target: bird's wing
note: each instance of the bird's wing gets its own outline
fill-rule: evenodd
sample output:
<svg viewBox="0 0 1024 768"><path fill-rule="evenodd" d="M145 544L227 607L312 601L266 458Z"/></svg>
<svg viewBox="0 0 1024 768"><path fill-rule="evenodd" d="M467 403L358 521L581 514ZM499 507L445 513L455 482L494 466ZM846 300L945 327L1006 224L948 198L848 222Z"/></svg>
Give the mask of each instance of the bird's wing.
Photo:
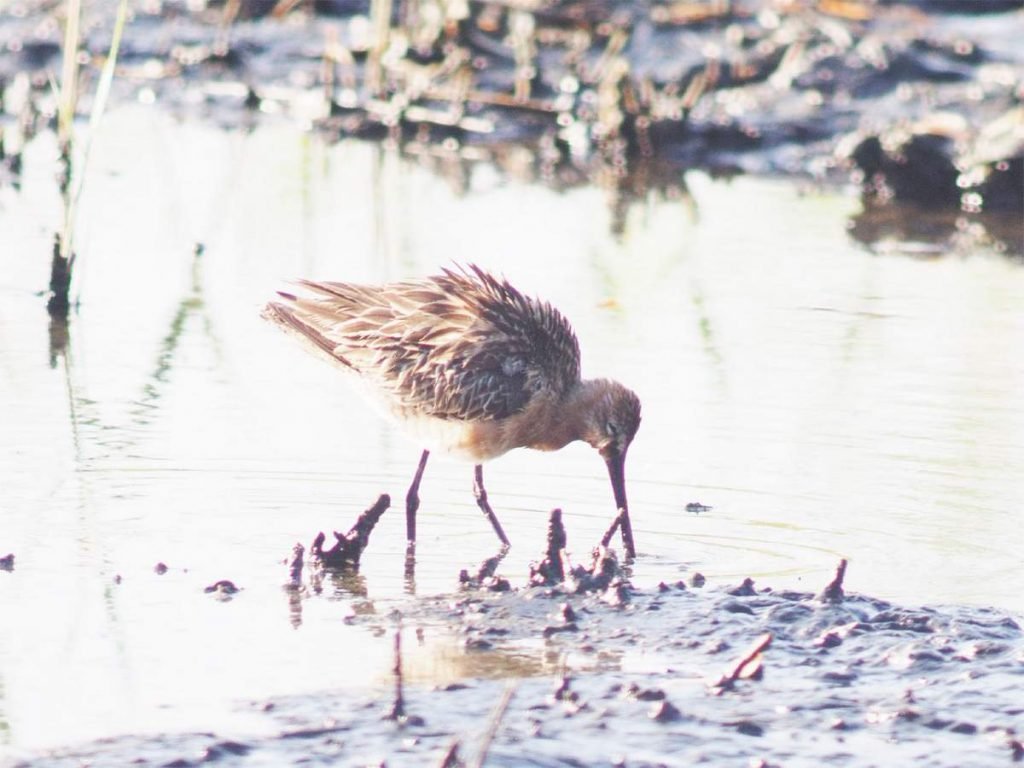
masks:
<svg viewBox="0 0 1024 768"><path fill-rule="evenodd" d="M375 287L335 283L300 282L313 296L303 299L283 293L284 301L270 303L263 314L329 358L362 374L387 395L397 409L427 416L456 420L502 419L517 413L536 395L561 396L579 381L579 345L570 325L556 309L523 295L506 281L494 277L476 266L447 271L436 277Z"/></svg>

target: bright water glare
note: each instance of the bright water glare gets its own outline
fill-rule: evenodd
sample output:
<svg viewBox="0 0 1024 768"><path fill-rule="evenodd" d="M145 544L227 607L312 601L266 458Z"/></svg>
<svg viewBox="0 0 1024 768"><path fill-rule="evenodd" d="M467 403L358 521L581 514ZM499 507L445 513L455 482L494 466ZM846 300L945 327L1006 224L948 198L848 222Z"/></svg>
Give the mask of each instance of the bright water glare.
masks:
<svg viewBox="0 0 1024 768"><path fill-rule="evenodd" d="M351 613L387 612L409 596L455 591L460 568L473 568L497 549L493 533L473 503L470 467L433 460L423 480L416 579L403 577L404 515L395 506L375 529L360 576L334 585L326 598L294 601L282 590L290 548L322 531L345 530L383 491L401 501L421 450L357 397L343 377L258 318L259 308L290 277L376 282L426 275L454 262L476 262L561 308L580 336L585 375L614 377L639 392L644 420L627 462L627 482L640 556L633 573L641 586L702 573L721 583L751 576L764 585L818 590L843 556L850 559L847 588L907 603L971 603L1024 612L1020 516L1024 487L1024 267L995 253L925 258L870 253L846 232L860 205L853 196L743 178L727 182L687 173L688 198L637 203L614 238L607 192L592 187L562 192L501 177L489 167L427 169L384 147L352 142L331 145L290 125L267 124L246 133L179 121L140 107L112 113L97 139L80 212L78 295L66 344L50 334L43 298L52 234L61 214L52 174L55 145L42 134L26 150L24 187L0 195L0 554L15 553L14 571L0 573L0 745L24 750L109 735L244 721L248 703L272 695L387 684L391 641L344 622ZM610 522L614 504L601 458L583 444L555 454L515 452L487 466L488 491L514 546L500 571L519 584L543 548L548 510L563 507L571 550L582 559ZM463 655L455 639L417 644L407 660L412 681L441 682L469 675L530 675L530 659ZM244 590L226 603L202 592L217 579L230 579Z"/></svg>

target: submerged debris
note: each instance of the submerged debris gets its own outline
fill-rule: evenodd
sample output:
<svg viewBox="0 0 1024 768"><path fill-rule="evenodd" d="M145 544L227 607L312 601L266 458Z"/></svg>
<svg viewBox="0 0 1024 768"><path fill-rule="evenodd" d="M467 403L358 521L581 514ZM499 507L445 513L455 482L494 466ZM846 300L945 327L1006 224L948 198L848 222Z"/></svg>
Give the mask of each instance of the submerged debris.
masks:
<svg viewBox="0 0 1024 768"><path fill-rule="evenodd" d="M1024 743L1014 738L1008 738L1008 744L1011 754L1011 759L1015 762L1020 762L1024 761Z"/></svg>
<svg viewBox="0 0 1024 768"><path fill-rule="evenodd" d="M539 563L530 565L529 583L533 586L552 586L562 583L565 579L565 572L563 566L563 552L567 542L567 535L562 519L562 510L556 508L550 513L547 540L547 549L544 557Z"/></svg>
<svg viewBox="0 0 1024 768"><path fill-rule="evenodd" d="M767 632L757 639L751 646L737 661L730 670L710 686L718 693L732 689L737 681L741 679L759 679L763 673L763 651L772 643L773 637L772 632Z"/></svg>
<svg viewBox="0 0 1024 768"><path fill-rule="evenodd" d="M228 597L241 591L232 581L224 579L225 580L219 580L204 588L204 593L211 594L215 594L220 597Z"/></svg>
<svg viewBox="0 0 1024 768"><path fill-rule="evenodd" d="M629 583L614 553L603 544L595 549L589 566L573 565L566 547L567 537L560 509L554 509L550 514L546 553L541 562L530 564L528 584L533 587L560 587L572 594L601 593L612 604L622 604L628 599Z"/></svg>
<svg viewBox="0 0 1024 768"><path fill-rule="evenodd" d="M729 591L729 594L736 596L753 596L757 594L757 591L754 586L754 580L748 577L743 580L741 585Z"/></svg>
<svg viewBox="0 0 1024 768"><path fill-rule="evenodd" d="M571 566L566 569L566 581L573 593L580 594L594 592L604 594L606 600L613 604L623 604L628 600L630 587L628 579L620 567L614 552L604 547L599 547L594 550L590 567L588 568L581 565ZM568 564L568 554L565 558Z"/></svg>
<svg viewBox="0 0 1024 768"><path fill-rule="evenodd" d="M843 583L847 566L847 559L841 559L836 571L835 577L825 588L820 597L823 602L840 602L844 599Z"/></svg>
<svg viewBox="0 0 1024 768"><path fill-rule="evenodd" d="M384 512L390 505L390 497L386 494L381 494L377 501L369 508L363 512L347 534L334 531L335 543L330 549L324 550L323 547L326 537L322 531L318 534L310 548L310 557L322 567L329 569L340 569L357 567L362 554L368 544L370 534Z"/></svg>
<svg viewBox="0 0 1024 768"><path fill-rule="evenodd" d="M497 568L508 552L508 547L503 545L497 554L484 560L474 575L466 569L461 569L459 576L459 582L465 589L481 589L498 592L511 590L511 585L507 578L495 575Z"/></svg>
<svg viewBox="0 0 1024 768"><path fill-rule="evenodd" d="M669 723L678 721L683 719L683 714L678 708L665 698L660 699L652 703L648 716L653 720L660 723Z"/></svg>

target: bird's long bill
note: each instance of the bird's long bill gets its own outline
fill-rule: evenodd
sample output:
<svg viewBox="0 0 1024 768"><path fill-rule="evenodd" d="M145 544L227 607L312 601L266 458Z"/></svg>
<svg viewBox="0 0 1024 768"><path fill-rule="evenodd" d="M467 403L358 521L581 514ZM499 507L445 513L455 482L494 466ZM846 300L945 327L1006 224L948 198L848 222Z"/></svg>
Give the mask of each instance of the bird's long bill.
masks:
<svg viewBox="0 0 1024 768"><path fill-rule="evenodd" d="M604 457L607 465L617 511L617 518L611 532L613 535L615 525L621 525L625 553L628 558L634 558L636 554L628 508L625 484L625 452L609 451Z"/></svg>

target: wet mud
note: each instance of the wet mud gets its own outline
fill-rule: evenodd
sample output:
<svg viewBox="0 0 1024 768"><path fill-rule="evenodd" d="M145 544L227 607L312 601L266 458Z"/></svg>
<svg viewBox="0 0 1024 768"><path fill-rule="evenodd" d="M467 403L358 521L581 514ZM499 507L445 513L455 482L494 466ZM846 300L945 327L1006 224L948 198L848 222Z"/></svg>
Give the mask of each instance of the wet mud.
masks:
<svg viewBox="0 0 1024 768"><path fill-rule="evenodd" d="M332 569L353 568L358 566L361 557L369 542L369 537L380 518L390 505L390 497L383 493L374 504L361 514L348 533L334 532L335 542L329 549L323 549L326 536L323 532L318 533L310 548L310 556L316 566L320 568ZM293 584L298 577L297 570L301 570L301 553L297 547L293 552L293 559L290 565L290 579Z"/></svg>
<svg viewBox="0 0 1024 768"><path fill-rule="evenodd" d="M1024 643L1019 625L1009 617L985 610L906 608L858 595L827 602L807 593L774 592L769 588L695 590L677 585L653 592L631 592L625 604L558 588L523 587L505 593L478 589L458 597L424 600L403 610L402 621L420 634L440 632L462 635L467 655L534 657L538 675L509 681L477 678L437 688L403 685L400 712L387 692L369 699L336 693L250 703L274 735L247 738L236 734L196 733L114 739L18 763L23 766L112 765L290 764L333 761L343 765L440 765L450 753L472 762L490 730L487 765L605 765L724 764L741 758L755 765L789 764L852 765L908 764L945 766L998 765L1021 759L1019 735L1024 709L1018 695L1024 672ZM492 724L487 716L511 687L510 699ZM648 671L630 672L628 659L639 660Z"/></svg>
<svg viewBox="0 0 1024 768"><path fill-rule="evenodd" d="M180 114L198 114L229 127L243 127L268 115L287 114L330 136L389 141L458 184L468 185L468 167L483 162L510 176L564 188L596 183L610 190L620 228L630 205L652 193L677 197L688 195L682 172L696 168L718 175L757 173L860 186L866 207L851 234L871 245L897 235L943 248L993 244L1016 255L1024 251L1019 217L1024 208L1024 111L1020 108L1024 61L1012 31L1021 24L1021 3L715 2L630 3L565 1L530 8L487 2L440 6L376 2L256 2L251 0L217 6L162 1L136 9L120 56L117 86L122 98L161 103ZM22 137L45 126L54 112L47 74L60 68L59 26L54 4L25 0L0 14L0 87L9 106L4 174L17 182ZM95 77L109 44L114 2L91 4L84 26L86 78ZM930 215L927 226L896 228L894 222L918 219L905 209Z"/></svg>
<svg viewBox="0 0 1024 768"><path fill-rule="evenodd" d="M703 577L640 591L630 584L632 567L620 565L613 553L598 547L590 569L563 566L564 580L556 578L554 551L566 562L564 528L553 514L549 550L525 579L498 572L500 556L486 562L475 578L464 578L461 593L419 599L385 610L366 610L345 618L374 636L394 639L393 683L368 694L330 692L240 703L258 722L249 733L211 731L111 738L22 760L17 766L154 766L335 764L340 765L646 766L708 764L869 766L874 765L973 766L1010 764L1022 758L1024 633L1014 618L989 609L906 607L845 591L846 561L819 593L777 591L748 579L733 587L702 588ZM449 638L466 660L467 675L455 682L431 687L403 679L404 643L421 643L439 636ZM306 588L292 558L290 600L326 599L320 589ZM352 658L324 658L324 668L354 663ZM493 589L494 579L502 579L507 588Z"/></svg>

